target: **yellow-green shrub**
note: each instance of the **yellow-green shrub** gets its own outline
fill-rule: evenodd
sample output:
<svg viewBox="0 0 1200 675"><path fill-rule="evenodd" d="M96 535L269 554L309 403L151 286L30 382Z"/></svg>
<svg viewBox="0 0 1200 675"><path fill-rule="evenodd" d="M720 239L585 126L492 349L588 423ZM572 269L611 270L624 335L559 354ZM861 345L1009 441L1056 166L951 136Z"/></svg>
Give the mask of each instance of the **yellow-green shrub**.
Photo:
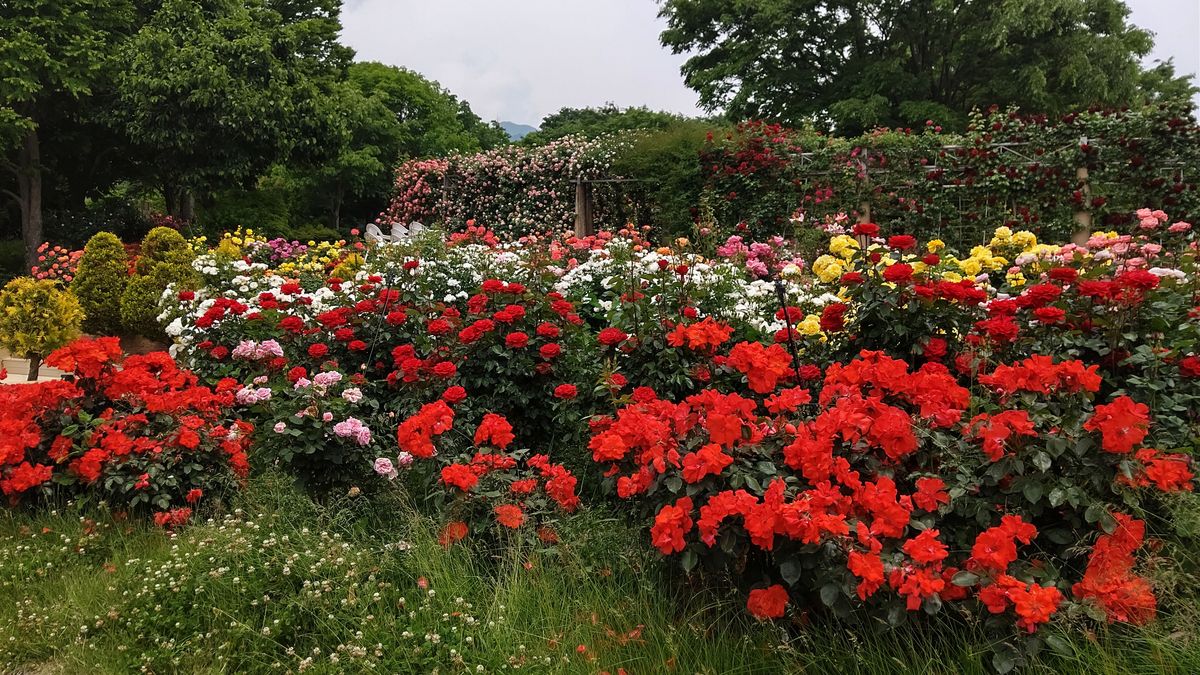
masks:
<svg viewBox="0 0 1200 675"><path fill-rule="evenodd" d="M100 232L91 237L85 246L71 286L84 312L83 328L86 332L98 335L114 335L121 332L121 299L129 279L127 252L117 236L108 232Z"/></svg>
<svg viewBox="0 0 1200 675"><path fill-rule="evenodd" d="M166 227L157 227L150 231L143 241L140 255L135 265L136 274L130 279L121 297L120 306L120 316L126 332L164 341L167 337L157 319L163 294L168 285L173 284L180 288L192 287L197 281L197 276L191 264L195 256L187 242L177 231Z"/></svg>
<svg viewBox="0 0 1200 675"><path fill-rule="evenodd" d="M42 357L79 337L83 314L79 302L71 291L62 289L57 282L49 279L37 280L30 277L19 277L9 282L0 292L0 345L18 358L29 358L31 362L30 379L36 379Z"/></svg>
<svg viewBox="0 0 1200 675"><path fill-rule="evenodd" d="M190 248L187 242L179 232L171 228L162 226L151 229L143 239L136 265L136 273L144 275L150 274L154 266L160 263L180 260L180 254L184 252L190 254Z"/></svg>

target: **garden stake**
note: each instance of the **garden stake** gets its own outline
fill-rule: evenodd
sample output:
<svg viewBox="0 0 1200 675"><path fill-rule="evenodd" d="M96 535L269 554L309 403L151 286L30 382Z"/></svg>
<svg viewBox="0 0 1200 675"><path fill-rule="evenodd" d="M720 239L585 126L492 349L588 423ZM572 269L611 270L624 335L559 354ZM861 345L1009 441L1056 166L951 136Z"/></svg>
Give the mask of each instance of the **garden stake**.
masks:
<svg viewBox="0 0 1200 675"><path fill-rule="evenodd" d="M790 316L787 310L786 294L784 286L781 278L777 276L774 282L777 298L780 304L787 333L787 340L789 348L793 361L793 368L797 379L797 383L801 382L800 367L797 349L794 340L792 327L790 321Z"/></svg>

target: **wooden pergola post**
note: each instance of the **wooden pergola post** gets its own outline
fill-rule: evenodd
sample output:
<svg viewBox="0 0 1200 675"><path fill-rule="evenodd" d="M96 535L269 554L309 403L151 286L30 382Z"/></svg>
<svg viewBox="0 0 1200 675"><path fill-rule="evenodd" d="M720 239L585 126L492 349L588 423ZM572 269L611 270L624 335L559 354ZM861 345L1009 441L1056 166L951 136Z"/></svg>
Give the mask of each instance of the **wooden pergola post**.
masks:
<svg viewBox="0 0 1200 675"><path fill-rule="evenodd" d="M576 180L575 215L575 235L581 237L594 235L593 202L592 186L590 182L585 182L580 175Z"/></svg>
<svg viewBox="0 0 1200 675"><path fill-rule="evenodd" d="M1082 197L1080 207L1074 214L1076 227L1071 240L1076 244L1081 246L1090 238L1092 226L1091 199L1091 192L1088 169L1085 162L1076 169L1076 175ZM1088 145L1087 137L1080 137L1080 146Z"/></svg>

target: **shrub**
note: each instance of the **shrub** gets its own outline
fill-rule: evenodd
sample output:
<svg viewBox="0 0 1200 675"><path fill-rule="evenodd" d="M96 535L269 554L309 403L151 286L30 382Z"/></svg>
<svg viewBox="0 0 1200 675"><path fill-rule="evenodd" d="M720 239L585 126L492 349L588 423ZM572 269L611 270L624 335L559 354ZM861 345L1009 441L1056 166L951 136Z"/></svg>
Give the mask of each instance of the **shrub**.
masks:
<svg viewBox="0 0 1200 675"><path fill-rule="evenodd" d="M494 541L504 532L513 531L530 540L536 538L547 545L558 540L552 525L556 516L575 511L581 502L576 492L578 481L566 467L551 462L549 456L513 446L515 439L512 426L503 415L485 413L468 442L451 441L456 412L443 399L426 405L399 425L395 436L401 451L394 462L390 457L376 458L374 468L378 475L391 479L411 467L414 480L409 481L419 493L432 490L430 497L440 508L447 522L440 536L443 545L449 545L468 536L472 532Z"/></svg>
<svg viewBox="0 0 1200 675"><path fill-rule="evenodd" d="M185 288L196 284L197 276L191 265L195 257L189 245L179 232L167 227L156 227L144 239L135 265L136 273L126 286L120 301L121 320L127 332L152 339L163 340L167 337L158 320L163 295L168 287Z"/></svg>
<svg viewBox="0 0 1200 675"><path fill-rule="evenodd" d="M48 355L45 362L72 374L70 381L42 382L30 385L0 387L0 490L14 503L28 502L38 497L85 496L141 512L153 511L156 524L173 527L187 522L196 503L228 495L247 472L246 450L252 426L242 421L226 422L225 415L234 398L229 386L203 387L191 372L179 369L168 354L160 352L122 359L117 338L81 339Z"/></svg>
<svg viewBox="0 0 1200 675"><path fill-rule="evenodd" d="M690 572L710 572L749 588L748 610L760 618L782 618L788 608L826 607L841 618L873 614L895 626L905 621L906 612L938 613L946 603L970 604L987 627L1011 631L1012 624L1030 633L1067 605L1109 621L1145 622L1155 614L1155 599L1148 581L1132 571L1145 527L1127 513L1147 507L1143 486L1165 492L1192 491L1194 478L1187 455L1166 453L1141 445L1151 421L1146 408L1121 395L1104 404L1091 404L1101 384L1096 367L1039 356L997 368L979 380L985 386L973 397L942 365L928 364L917 371L881 353L864 351L853 362L831 364L812 390L779 385L788 372L788 355L741 342L715 370L745 373L751 393L729 380L676 403L643 390L613 417L592 420L591 452L621 498L635 500L652 517L651 543ZM1078 547L1102 529L1088 557Z"/></svg>
<svg viewBox="0 0 1200 675"><path fill-rule="evenodd" d="M708 126L700 122L678 122L660 131L641 134L627 147L620 151L613 163L612 170L618 176L645 181L627 185L627 192L632 194L640 209L636 222L653 224L663 237L690 233L698 215L697 211L704 185L698 156L704 145Z"/></svg>
<svg viewBox="0 0 1200 675"><path fill-rule="evenodd" d="M86 332L101 335L113 335L122 331L121 299L129 280L127 255L123 244L115 235L108 232L101 232L92 236L84 248L83 255L79 262L71 288L78 298L85 315L83 327Z"/></svg>
<svg viewBox="0 0 1200 675"><path fill-rule="evenodd" d="M379 412L378 398L363 392L367 384L361 374L346 376L336 369L315 369L311 372L301 365L288 370L286 383L272 384L268 377L258 376L236 392L236 401L250 410L260 419L277 420L271 425L260 428L256 437L256 466L275 465L291 474L304 487L317 492L352 486L368 487L367 469L381 452L385 439L372 432L371 425ZM266 340L261 342L244 341L232 352L235 359L259 362L278 372L284 352L277 341Z"/></svg>
<svg viewBox="0 0 1200 675"><path fill-rule="evenodd" d="M29 380L37 379L41 360L45 355L78 337L83 316L79 301L69 290L63 290L57 282L52 280L36 280L29 277L20 277L9 282L0 293L0 346L8 350L13 356L31 359Z"/></svg>
<svg viewBox="0 0 1200 675"><path fill-rule="evenodd" d="M177 264L190 250L188 243L178 231L168 227L159 226L152 229L143 239L136 265L136 273L143 275L149 275L156 264L168 262Z"/></svg>

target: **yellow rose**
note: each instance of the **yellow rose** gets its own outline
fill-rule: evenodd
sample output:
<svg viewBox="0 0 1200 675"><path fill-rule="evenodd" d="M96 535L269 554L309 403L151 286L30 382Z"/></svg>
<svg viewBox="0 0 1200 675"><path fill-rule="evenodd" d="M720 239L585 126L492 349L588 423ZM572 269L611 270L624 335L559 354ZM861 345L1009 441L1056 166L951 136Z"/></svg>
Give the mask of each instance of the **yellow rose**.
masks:
<svg viewBox="0 0 1200 675"><path fill-rule="evenodd" d="M942 273L941 278L946 281L957 283L963 280L963 276L955 272L951 271L946 271Z"/></svg>
<svg viewBox="0 0 1200 675"><path fill-rule="evenodd" d="M945 248L946 244L942 240L938 239L933 239L928 242L926 246L928 253L936 253L941 250Z"/></svg>
<svg viewBox="0 0 1200 675"><path fill-rule="evenodd" d="M847 259L852 258L855 252L860 248L859 244L855 238L847 235L837 235L831 239L829 247L830 252L840 257Z"/></svg>
<svg viewBox="0 0 1200 675"><path fill-rule="evenodd" d="M960 260L956 262L961 271L965 274L972 277L978 275L982 270L982 265L978 259L972 257L965 260Z"/></svg>
<svg viewBox="0 0 1200 675"><path fill-rule="evenodd" d="M822 282L830 283L838 279L843 273L843 267L841 262L837 259L829 255L822 255L815 260L813 264L813 271Z"/></svg>
<svg viewBox="0 0 1200 675"><path fill-rule="evenodd" d="M820 331L820 320L818 316L810 314L805 317L802 321L798 323L795 327L800 334L807 336L817 335Z"/></svg>

